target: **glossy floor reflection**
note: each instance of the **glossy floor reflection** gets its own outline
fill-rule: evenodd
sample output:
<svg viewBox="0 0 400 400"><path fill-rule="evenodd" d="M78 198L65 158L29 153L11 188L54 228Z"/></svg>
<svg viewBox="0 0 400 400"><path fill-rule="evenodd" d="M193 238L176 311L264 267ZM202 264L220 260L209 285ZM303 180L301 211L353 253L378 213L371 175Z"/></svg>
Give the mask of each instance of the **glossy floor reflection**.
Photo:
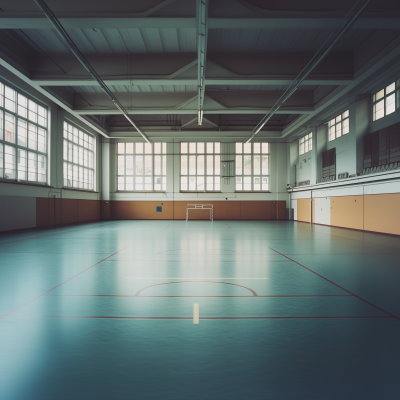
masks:
<svg viewBox="0 0 400 400"><path fill-rule="evenodd" d="M283 221L252 222L242 221L114 221L44 230L26 231L0 236L0 400L127 399L398 399L400 395L398 380L400 352L400 238L382 235ZM199 324L193 324L193 304L199 304Z"/></svg>

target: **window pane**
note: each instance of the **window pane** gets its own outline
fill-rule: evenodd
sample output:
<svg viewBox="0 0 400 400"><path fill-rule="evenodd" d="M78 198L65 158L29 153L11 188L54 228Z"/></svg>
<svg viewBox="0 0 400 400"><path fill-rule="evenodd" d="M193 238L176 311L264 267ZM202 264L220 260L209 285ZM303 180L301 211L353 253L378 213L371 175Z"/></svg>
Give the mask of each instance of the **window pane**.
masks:
<svg viewBox="0 0 400 400"><path fill-rule="evenodd" d="M118 143L118 153L123 154L124 152L124 146L126 149L126 153L129 154L133 154L133 143L129 143L123 144L125 143Z"/></svg>
<svg viewBox="0 0 400 400"><path fill-rule="evenodd" d="M196 189L196 177L190 176L188 180L189 180L189 186L188 190L193 191L197 190Z"/></svg>
<svg viewBox="0 0 400 400"><path fill-rule="evenodd" d="M260 191L261 189L261 178L259 177L254 177L253 180L253 190L256 191Z"/></svg>
<svg viewBox="0 0 400 400"><path fill-rule="evenodd" d="M117 146L117 153L120 154L124 154L125 152L125 144L123 143L118 143Z"/></svg>
<svg viewBox="0 0 400 400"><path fill-rule="evenodd" d="M135 190L139 191L143 190L143 177L136 177L135 180Z"/></svg>
<svg viewBox="0 0 400 400"><path fill-rule="evenodd" d="M5 141L12 143L15 143L15 118L12 114L5 113Z"/></svg>
<svg viewBox="0 0 400 400"><path fill-rule="evenodd" d="M247 191L251 191L251 177L244 177L243 180L243 190Z"/></svg>
<svg viewBox="0 0 400 400"><path fill-rule="evenodd" d="M167 165L166 167L167 163L166 165L167 159L168 158L164 155L165 156L162 156L163 165L162 170L162 174L165 175L166 175Z"/></svg>
<svg viewBox="0 0 400 400"><path fill-rule="evenodd" d="M18 179L20 180L27 180L27 152L24 150L18 149L17 152L17 159Z"/></svg>
<svg viewBox="0 0 400 400"><path fill-rule="evenodd" d="M265 191L269 190L268 183L268 177L262 177L262 190Z"/></svg>
<svg viewBox="0 0 400 400"><path fill-rule="evenodd" d="M236 177L236 190L243 190L242 181L242 177Z"/></svg>
<svg viewBox="0 0 400 400"><path fill-rule="evenodd" d="M46 152L46 132L44 129L39 127L38 130L38 151L44 153Z"/></svg>
<svg viewBox="0 0 400 400"><path fill-rule="evenodd" d="M220 191L220 177L214 177L214 190L219 191Z"/></svg>
<svg viewBox="0 0 400 400"><path fill-rule="evenodd" d="M260 175L261 172L260 157L259 155L254 155L254 161L253 170L254 175Z"/></svg>
<svg viewBox="0 0 400 400"><path fill-rule="evenodd" d="M125 174L128 175L133 175L134 171L134 156L132 155L130 156L126 156L125 161L126 165L125 166Z"/></svg>
<svg viewBox="0 0 400 400"><path fill-rule="evenodd" d="M17 135L18 141L18 145L25 147L27 146L27 123L24 121L20 119L18 119L18 130Z"/></svg>
<svg viewBox="0 0 400 400"><path fill-rule="evenodd" d="M237 155L236 158L236 175L242 175L243 171L242 173L242 157L241 155Z"/></svg>
<svg viewBox="0 0 400 400"><path fill-rule="evenodd" d="M343 119L344 118L348 118L349 116L349 110L348 110L346 111L342 114Z"/></svg>
<svg viewBox="0 0 400 400"><path fill-rule="evenodd" d="M2 110L0 110L0 140L3 140L3 118L4 120L3 114L4 114Z"/></svg>
<svg viewBox="0 0 400 400"><path fill-rule="evenodd" d="M387 95L394 91L395 89L395 82L393 82L393 83L386 87L386 95Z"/></svg>
<svg viewBox="0 0 400 400"><path fill-rule="evenodd" d="M243 152L246 154L250 154L251 152L251 143L246 143L244 144L243 145Z"/></svg>
<svg viewBox="0 0 400 400"><path fill-rule="evenodd" d="M144 144L145 148L145 154L152 154L152 144L150 143L146 143Z"/></svg>
<svg viewBox="0 0 400 400"><path fill-rule="evenodd" d="M260 143L254 143L253 146L253 152L256 153L260 153L261 148Z"/></svg>
<svg viewBox="0 0 400 400"><path fill-rule="evenodd" d="M251 156L244 156L243 165L243 174L246 175L251 175Z"/></svg>
<svg viewBox="0 0 400 400"><path fill-rule="evenodd" d="M136 154L143 154L144 149L143 148L143 143L136 143Z"/></svg>
<svg viewBox="0 0 400 400"><path fill-rule="evenodd" d="M211 191L214 190L213 183L214 179L213 177L209 177L208 175L207 180L207 190Z"/></svg>
<svg viewBox="0 0 400 400"><path fill-rule="evenodd" d="M339 123L337 123L336 126L336 138L340 137L342 134L342 130L341 126L342 126L341 122Z"/></svg>
<svg viewBox="0 0 400 400"><path fill-rule="evenodd" d="M188 166L187 164L188 160L188 156L181 156L181 175L187 175L188 173Z"/></svg>
<svg viewBox="0 0 400 400"><path fill-rule="evenodd" d="M348 133L349 131L349 118L346 118L343 122L343 135Z"/></svg>
<svg viewBox="0 0 400 400"><path fill-rule="evenodd" d="M373 101L377 101L384 97L384 89L381 90L375 94L375 100Z"/></svg>
<svg viewBox="0 0 400 400"><path fill-rule="evenodd" d="M262 175L268 175L268 156L262 156Z"/></svg>
<svg viewBox="0 0 400 400"><path fill-rule="evenodd" d="M8 110L12 112L13 112L17 111L15 110L16 106L15 107L16 99L16 91L15 91L7 86L4 86L4 107Z"/></svg>
<svg viewBox="0 0 400 400"><path fill-rule="evenodd" d="M241 154L243 151L243 144L241 143L235 143L235 151L237 154Z"/></svg>
<svg viewBox="0 0 400 400"><path fill-rule="evenodd" d="M189 175L195 175L196 173L196 156L189 156Z"/></svg>
<svg viewBox="0 0 400 400"><path fill-rule="evenodd" d="M37 154L32 152L28 152L28 180L31 181L37 181Z"/></svg>
<svg viewBox="0 0 400 400"><path fill-rule="evenodd" d="M145 177L144 188L145 191L151 191L153 190L152 183L152 177Z"/></svg>
<svg viewBox="0 0 400 400"><path fill-rule="evenodd" d="M208 153L213 153L213 143L208 143L206 144L207 152Z"/></svg>
<svg viewBox="0 0 400 400"><path fill-rule="evenodd" d="M154 143L154 154L160 154L161 152L161 143Z"/></svg>
<svg viewBox="0 0 400 400"><path fill-rule="evenodd" d="M151 175L152 173L152 156L145 156L145 175Z"/></svg>
<svg viewBox="0 0 400 400"><path fill-rule="evenodd" d="M220 144L221 143L218 142L214 143L214 149L215 147L214 152L217 154L221 153L220 152Z"/></svg>
<svg viewBox="0 0 400 400"><path fill-rule="evenodd" d="M384 117L384 99L381 100L375 104L374 108L375 108L374 114L375 116L375 120L377 120L383 117Z"/></svg>
<svg viewBox="0 0 400 400"><path fill-rule="evenodd" d="M138 175L143 175L143 156L136 156L135 168L136 168L135 174ZM141 188L140 190L142 190Z"/></svg>
<svg viewBox="0 0 400 400"><path fill-rule="evenodd" d="M161 161L161 156L154 156L154 174L157 175L161 175L162 166Z"/></svg>
<svg viewBox="0 0 400 400"><path fill-rule="evenodd" d="M199 191L203 191L205 190L204 183L204 177L202 176L198 176L197 179L197 190Z"/></svg>
<svg viewBox="0 0 400 400"><path fill-rule="evenodd" d="M204 156L200 155L202 156L197 156L197 174L200 175L204 175Z"/></svg>
<svg viewBox="0 0 400 400"><path fill-rule="evenodd" d="M162 150L163 154L166 154L167 152L167 144L166 143L162 143Z"/></svg>
<svg viewBox="0 0 400 400"><path fill-rule="evenodd" d="M154 190L157 191L161 191L162 189L162 177L158 176L157 175L154 179Z"/></svg>
<svg viewBox="0 0 400 400"><path fill-rule="evenodd" d="M189 153L194 154L196 153L196 143L189 143Z"/></svg>
<svg viewBox="0 0 400 400"><path fill-rule="evenodd" d="M118 190L124 190L125 188L124 181L124 177L118 177Z"/></svg>
<svg viewBox="0 0 400 400"><path fill-rule="evenodd" d="M182 176L181 179L181 190L188 190L188 177L186 176Z"/></svg>
<svg viewBox="0 0 400 400"><path fill-rule="evenodd" d="M200 154L204 153L204 142L199 142L201 143L197 143L197 153L201 153Z"/></svg>
<svg viewBox="0 0 400 400"><path fill-rule="evenodd" d="M386 97L386 115L388 115L394 112L396 107L395 106L395 93L392 93L392 94Z"/></svg>
<svg viewBox="0 0 400 400"><path fill-rule="evenodd" d="M209 155L207 155L207 175L213 175L214 170L213 165L214 157ZM208 191L208 186L207 189Z"/></svg>
<svg viewBox="0 0 400 400"><path fill-rule="evenodd" d="M37 126L36 126L32 124L28 124L28 147L33 150L37 150Z"/></svg>
<svg viewBox="0 0 400 400"><path fill-rule="evenodd" d="M4 145L4 162L5 166L4 177L8 179L15 179L16 171L15 148L7 145Z"/></svg>
<svg viewBox="0 0 400 400"><path fill-rule="evenodd" d="M46 182L46 156L38 154L38 179L36 179L40 182Z"/></svg>
<svg viewBox="0 0 400 400"><path fill-rule="evenodd" d="M20 94L18 94L18 115L24 118L27 118L27 98L24 96Z"/></svg>
<svg viewBox="0 0 400 400"><path fill-rule="evenodd" d="M220 175L220 156L215 156L215 175Z"/></svg>
<svg viewBox="0 0 400 400"><path fill-rule="evenodd" d="M269 152L269 144L267 143L262 143L262 153L264 154L268 154Z"/></svg>
<svg viewBox="0 0 400 400"><path fill-rule="evenodd" d="M188 143L182 142L181 145L181 153L188 153Z"/></svg>

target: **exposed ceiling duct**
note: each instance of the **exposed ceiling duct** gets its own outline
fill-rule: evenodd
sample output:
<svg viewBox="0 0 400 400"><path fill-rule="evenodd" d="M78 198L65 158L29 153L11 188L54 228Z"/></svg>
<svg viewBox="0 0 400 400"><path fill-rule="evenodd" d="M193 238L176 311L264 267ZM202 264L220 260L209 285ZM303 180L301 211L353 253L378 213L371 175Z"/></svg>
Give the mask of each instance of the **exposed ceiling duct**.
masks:
<svg viewBox="0 0 400 400"><path fill-rule="evenodd" d="M87 71L100 86L113 103L117 109L119 109L124 116L146 141L146 142L151 143L150 139L146 136L144 132L134 123L123 106L96 72L69 36L68 34L56 17L43 0L34 0L35 2L43 12L49 20L62 39L66 44L71 51L84 67Z"/></svg>
<svg viewBox="0 0 400 400"><path fill-rule="evenodd" d="M253 130L250 135L250 138L245 141L246 144L251 141L286 101L297 89L301 84L314 69L324 58L334 46L353 25L372 0L366 0L357 11L357 7L362 0L358 0L343 20L339 27L332 33L313 57L273 106L270 110Z"/></svg>

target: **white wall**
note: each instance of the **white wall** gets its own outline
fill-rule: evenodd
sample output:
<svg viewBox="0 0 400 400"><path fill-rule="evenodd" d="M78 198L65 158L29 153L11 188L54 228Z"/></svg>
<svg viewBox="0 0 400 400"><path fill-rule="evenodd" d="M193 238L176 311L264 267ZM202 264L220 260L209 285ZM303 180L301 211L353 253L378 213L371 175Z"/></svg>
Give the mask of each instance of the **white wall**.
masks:
<svg viewBox="0 0 400 400"><path fill-rule="evenodd" d="M180 141L173 141L167 142L167 188L166 193L126 193L117 191L117 168L116 145L117 141L113 141L110 145L110 200L151 200L158 201L167 200L188 201L197 199L206 200L225 200L225 199L237 201L244 200L286 200L288 204L289 195L286 189L287 179L287 143L270 143L269 172L269 183L270 193L235 193L235 178L221 179L221 193L180 193ZM233 158L234 156L234 143L222 142L221 145L228 145Z"/></svg>

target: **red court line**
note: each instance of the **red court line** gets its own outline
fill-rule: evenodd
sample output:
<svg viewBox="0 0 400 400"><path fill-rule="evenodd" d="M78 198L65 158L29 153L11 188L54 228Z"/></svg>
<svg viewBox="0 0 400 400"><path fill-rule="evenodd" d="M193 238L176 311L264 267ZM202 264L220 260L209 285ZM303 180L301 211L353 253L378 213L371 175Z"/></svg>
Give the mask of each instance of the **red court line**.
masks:
<svg viewBox="0 0 400 400"><path fill-rule="evenodd" d="M1 320L9 316L15 312L21 309L32 302L52 291L62 285L71 280L90 269L96 266L109 258L122 251L129 247L129 246L126 247L116 252L100 261L85 269L69 278L43 293L24 303L20 306L3 315L4 316L0 316L0 320Z"/></svg>
<svg viewBox="0 0 400 400"><path fill-rule="evenodd" d="M330 283L333 285L354 296L360 300L381 311L393 318L399 321L400 321L400 318L389 312L379 307L363 298L344 288L318 273L303 265L298 262L275 250L269 247L270 249L283 256L305 269L309 271Z"/></svg>
<svg viewBox="0 0 400 400"><path fill-rule="evenodd" d="M394 317L386 316L284 316L254 317L250 316L248 317L199 317L199 319L204 320L213 320L246 319L391 319ZM64 316L42 315L44 316L36 315L16 315L12 318L60 318L83 319L122 319L145 320L193 320L193 317L147 317L143 316L139 317L123 316Z"/></svg>
<svg viewBox="0 0 400 400"><path fill-rule="evenodd" d="M233 230L234 230L231 226L226 223L224 224L228 226L228 229Z"/></svg>
<svg viewBox="0 0 400 400"><path fill-rule="evenodd" d="M51 294L46 296L61 297L122 297L133 298L137 297L144 298L197 298L201 297L210 298L226 298L224 297L233 298L253 298L257 297L266 298L288 298L295 297L293 298L310 297L354 297L349 294L337 295L339 294L325 295L266 295L250 296L222 295L218 296L204 295L183 296L173 295L160 296L154 295L145 296L127 295L113 295L95 294L91 295L69 294Z"/></svg>
<svg viewBox="0 0 400 400"><path fill-rule="evenodd" d="M139 297L140 293L145 290L152 287L163 285L171 284L192 283L209 283L224 284L229 285L236 286L247 289L248 290L252 293L254 297L258 296L256 292L253 290L245 286L232 283L216 281L192 281L188 281L170 282L166 282L148 286L139 290L135 295L135 296Z"/></svg>

